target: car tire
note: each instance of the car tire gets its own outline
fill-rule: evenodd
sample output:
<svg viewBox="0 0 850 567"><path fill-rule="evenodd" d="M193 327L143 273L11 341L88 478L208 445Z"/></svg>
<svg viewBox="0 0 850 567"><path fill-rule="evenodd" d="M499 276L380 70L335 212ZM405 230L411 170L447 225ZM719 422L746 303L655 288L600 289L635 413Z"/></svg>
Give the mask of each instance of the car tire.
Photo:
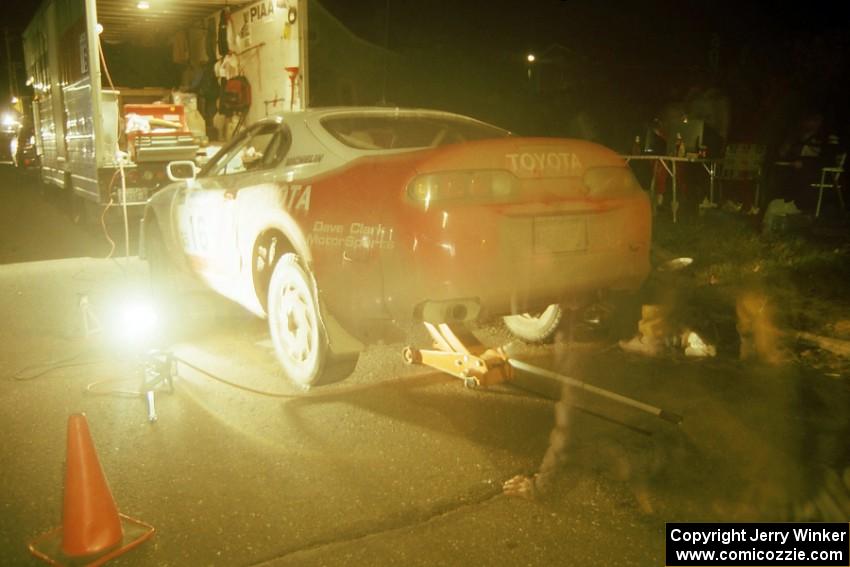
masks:
<svg viewBox="0 0 850 567"><path fill-rule="evenodd" d="M507 316L503 317L503 321L510 332L517 337L527 342L535 343L545 341L552 338L560 325L563 314L563 310L559 304L551 304L538 315L531 315L527 313Z"/></svg>
<svg viewBox="0 0 850 567"><path fill-rule="evenodd" d="M623 293L612 298L613 308L613 313L607 325L608 337L615 342L621 339L627 339L633 337L637 333L638 327L638 323L641 318L641 301L638 293Z"/></svg>
<svg viewBox="0 0 850 567"><path fill-rule="evenodd" d="M273 269L269 289L267 314L271 339L279 362L288 378L299 387L306 388L339 380L347 376L354 370L358 356L334 357L330 348L318 301L313 290L312 280L296 254L286 253L278 259Z"/></svg>
<svg viewBox="0 0 850 567"><path fill-rule="evenodd" d="M640 302L637 294L620 292L610 294L586 305L579 314L575 335L580 342L595 341L601 340L610 343L616 343L622 339L628 339L635 336L638 321L640 317Z"/></svg>

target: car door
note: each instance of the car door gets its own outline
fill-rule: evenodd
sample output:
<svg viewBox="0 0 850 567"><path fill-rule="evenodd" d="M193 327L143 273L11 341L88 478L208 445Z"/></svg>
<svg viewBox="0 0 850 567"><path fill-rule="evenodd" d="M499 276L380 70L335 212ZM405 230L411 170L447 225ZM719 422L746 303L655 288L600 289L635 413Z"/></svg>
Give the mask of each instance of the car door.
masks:
<svg viewBox="0 0 850 567"><path fill-rule="evenodd" d="M176 199L177 205L174 209L175 219L190 266L209 285L224 295L235 299L240 268L239 245L239 229L237 225L236 196L239 191L266 181L274 168L284 156L289 146L289 133L281 121L270 120L258 123L239 135L204 167L198 178L185 185Z"/></svg>

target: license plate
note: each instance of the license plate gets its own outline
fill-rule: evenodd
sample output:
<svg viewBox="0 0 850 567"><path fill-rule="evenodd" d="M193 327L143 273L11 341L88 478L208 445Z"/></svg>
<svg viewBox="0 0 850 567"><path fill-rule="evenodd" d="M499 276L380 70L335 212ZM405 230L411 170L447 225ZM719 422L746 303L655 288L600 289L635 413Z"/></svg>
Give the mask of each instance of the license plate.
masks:
<svg viewBox="0 0 850 567"><path fill-rule="evenodd" d="M140 187L126 187L126 203L138 203L147 201L147 195L148 191L144 188ZM117 195L117 199L119 203L123 203L123 199L124 193L123 189L119 186L116 191Z"/></svg>
<svg viewBox="0 0 850 567"><path fill-rule="evenodd" d="M557 253L582 251L587 249L587 231L586 220L582 218L556 216L536 217L534 221L534 253Z"/></svg>

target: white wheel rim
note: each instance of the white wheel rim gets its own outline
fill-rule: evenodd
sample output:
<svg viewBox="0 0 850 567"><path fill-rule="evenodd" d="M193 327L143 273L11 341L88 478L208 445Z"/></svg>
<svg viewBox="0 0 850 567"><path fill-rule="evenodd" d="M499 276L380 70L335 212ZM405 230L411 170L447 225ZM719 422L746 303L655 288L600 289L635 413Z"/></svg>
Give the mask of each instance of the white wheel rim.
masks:
<svg viewBox="0 0 850 567"><path fill-rule="evenodd" d="M516 316L532 321L536 321L541 320L548 316L550 316L552 312L558 309L558 304L551 304L542 312L536 316L526 313L519 314Z"/></svg>
<svg viewBox="0 0 850 567"><path fill-rule="evenodd" d="M561 318L561 307L557 304L551 304L539 314L535 316L526 312L526 313L504 316L503 320L509 331L520 338L527 341L534 342L542 341L550 337L556 330Z"/></svg>
<svg viewBox="0 0 850 567"><path fill-rule="evenodd" d="M312 299L296 283L289 283L282 290L276 318L277 333L279 338L283 353L294 365L301 366L308 364L315 353L316 339L316 322Z"/></svg>

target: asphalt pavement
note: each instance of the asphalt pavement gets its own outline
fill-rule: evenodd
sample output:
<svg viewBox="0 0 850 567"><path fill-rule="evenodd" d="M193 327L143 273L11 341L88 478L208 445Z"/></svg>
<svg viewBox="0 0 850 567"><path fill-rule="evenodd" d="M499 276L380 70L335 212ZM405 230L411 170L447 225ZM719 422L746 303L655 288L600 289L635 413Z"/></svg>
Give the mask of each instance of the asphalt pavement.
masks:
<svg viewBox="0 0 850 567"><path fill-rule="evenodd" d="M108 324L113 305L146 285L145 262L113 252L101 229L72 225L60 195L43 195L37 184L6 169L0 172L0 393L3 458L0 476L0 564L38 565L27 551L27 541L61 523L67 419L73 413L86 413L99 457L120 511L156 526L155 538L111 563L125 565L663 565L665 521L783 521L794 502L810 496L817 470L846 430L847 383L794 367L772 369L740 365L728 351L711 360L644 359L603 348L584 349L578 378L684 415L679 426L577 391L569 393L572 417L568 457L551 497L538 503L501 495L501 484L513 475L534 473L546 451L553 423L553 384L525 377L518 388L468 389L452 378L401 363L401 344L372 345L363 355L353 376L341 383L303 392L286 383L273 357L264 323L228 302L198 290L185 295L178 327L161 330L148 344L129 347ZM151 346L167 350L219 379L179 363L173 390L156 393L158 421L149 423L145 401L135 394L141 382L140 352ZM558 370L564 344L521 349L515 356ZM509 339L500 325L493 321L477 329L483 340L497 344Z"/></svg>

